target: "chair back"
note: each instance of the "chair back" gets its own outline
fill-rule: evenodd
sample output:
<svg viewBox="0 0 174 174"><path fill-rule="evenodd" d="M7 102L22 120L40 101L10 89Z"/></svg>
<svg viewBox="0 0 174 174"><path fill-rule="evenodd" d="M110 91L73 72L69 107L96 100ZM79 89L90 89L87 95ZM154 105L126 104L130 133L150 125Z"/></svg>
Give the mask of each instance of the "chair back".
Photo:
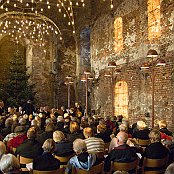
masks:
<svg viewBox="0 0 174 174"><path fill-rule="evenodd" d="M104 159L105 152L90 152L90 154L95 154L96 155L98 159Z"/></svg>
<svg viewBox="0 0 174 174"><path fill-rule="evenodd" d="M136 142L139 146L146 147L150 144L150 140L136 139Z"/></svg>
<svg viewBox="0 0 174 174"><path fill-rule="evenodd" d="M64 157L56 156L54 157L60 160L60 167L63 168L61 167L66 167L68 162L73 155L74 157L74 154L69 156Z"/></svg>
<svg viewBox="0 0 174 174"><path fill-rule="evenodd" d="M128 172L132 170L135 170L135 172L133 173L137 174L138 160L137 158L135 161L127 163L121 162L113 162L112 165L112 170L115 171L119 170L122 171L127 171Z"/></svg>
<svg viewBox="0 0 174 174"><path fill-rule="evenodd" d="M87 170L73 168L72 173L73 174L101 174L103 170L103 162L99 164L91 167L91 169L87 171Z"/></svg>
<svg viewBox="0 0 174 174"><path fill-rule="evenodd" d="M17 157L21 166L21 170L24 171L30 171L26 168L26 164L34 162L33 161L33 159L31 158L26 158L18 155Z"/></svg>
<svg viewBox="0 0 174 174"><path fill-rule="evenodd" d="M146 174L150 173L149 174L153 172L153 174L159 174L164 173L164 171L167 165L168 160L168 156L164 157L166 158L158 159L156 159L144 158L143 162L143 166L142 170L143 172L141 173ZM147 172L145 169L145 168L149 168L152 170L150 171L148 170Z"/></svg>
<svg viewBox="0 0 174 174"><path fill-rule="evenodd" d="M32 173L35 174L65 174L65 168L60 168L60 169L49 171L43 171L33 170Z"/></svg>

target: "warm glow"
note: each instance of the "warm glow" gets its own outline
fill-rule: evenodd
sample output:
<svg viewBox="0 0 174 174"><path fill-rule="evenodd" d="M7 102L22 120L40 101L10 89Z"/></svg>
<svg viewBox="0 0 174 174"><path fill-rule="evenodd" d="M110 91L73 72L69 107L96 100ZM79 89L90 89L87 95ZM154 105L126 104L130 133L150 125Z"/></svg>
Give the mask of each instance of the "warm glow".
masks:
<svg viewBox="0 0 174 174"><path fill-rule="evenodd" d="M160 15L160 0L148 0L148 39L151 40L156 39L154 38L159 38L161 36Z"/></svg>
<svg viewBox="0 0 174 174"><path fill-rule="evenodd" d="M126 82L124 81L120 81L116 83L115 88L115 94L114 103L115 109L115 113L116 117L118 115L122 115L127 118L128 116L128 87Z"/></svg>
<svg viewBox="0 0 174 174"><path fill-rule="evenodd" d="M120 53L121 50L122 52L123 46L123 28L122 19L123 18L119 17L115 19L114 24L114 43L115 41L114 49L116 53Z"/></svg>

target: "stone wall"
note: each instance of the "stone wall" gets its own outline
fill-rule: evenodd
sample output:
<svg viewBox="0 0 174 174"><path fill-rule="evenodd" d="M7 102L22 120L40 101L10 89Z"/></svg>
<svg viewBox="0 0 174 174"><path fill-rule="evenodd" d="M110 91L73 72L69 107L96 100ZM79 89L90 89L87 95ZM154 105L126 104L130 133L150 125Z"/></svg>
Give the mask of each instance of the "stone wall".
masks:
<svg viewBox="0 0 174 174"><path fill-rule="evenodd" d="M107 66L109 61L115 61L122 72L115 78L115 82L122 80L126 81L128 83L129 119L133 122L138 120L144 118L150 123L151 118L145 117L145 112L150 114L151 117L152 103L151 104L152 98L151 92L152 88L151 79L151 71L147 72L142 72L139 68L142 64L142 63L150 61L146 56L149 49L156 49L160 57L166 60L167 64L163 69L155 67L155 119L166 119L169 124L171 129L173 129L174 103L174 96L173 92L174 86L174 58L173 60L174 52L174 2L170 0L166 0L161 1L161 39L150 42L148 39L147 1L130 0L130 1L125 0L114 4L114 10L103 13L101 12L106 10L104 6L95 12L94 10L92 13L96 18L91 28L91 65L95 75L95 79L92 87L93 91L92 98L92 109L96 110L98 114L107 115L111 114L111 94L109 86L109 80L104 77L105 72L109 71ZM122 17L123 21L123 28L124 48L120 55L114 52L114 19L117 17Z"/></svg>

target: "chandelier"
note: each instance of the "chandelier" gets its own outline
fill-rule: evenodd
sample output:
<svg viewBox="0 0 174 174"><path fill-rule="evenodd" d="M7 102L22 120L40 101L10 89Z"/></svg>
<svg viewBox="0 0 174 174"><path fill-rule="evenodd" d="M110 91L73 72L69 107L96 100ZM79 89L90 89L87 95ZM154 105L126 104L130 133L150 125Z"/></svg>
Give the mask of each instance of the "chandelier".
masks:
<svg viewBox="0 0 174 174"><path fill-rule="evenodd" d="M56 23L58 22L61 15L61 20L65 18L66 23L71 29L73 34L75 34L74 9L86 6L85 5L84 0L0 0L0 13L1 11L0 20L0 35L8 35L18 42L20 38L24 38L23 37L31 39L34 42L39 43L40 46L43 46L47 36L48 38L51 34L53 36L57 36L62 41L62 35L60 26ZM51 14L52 18L49 17L49 15L44 15L48 13Z"/></svg>

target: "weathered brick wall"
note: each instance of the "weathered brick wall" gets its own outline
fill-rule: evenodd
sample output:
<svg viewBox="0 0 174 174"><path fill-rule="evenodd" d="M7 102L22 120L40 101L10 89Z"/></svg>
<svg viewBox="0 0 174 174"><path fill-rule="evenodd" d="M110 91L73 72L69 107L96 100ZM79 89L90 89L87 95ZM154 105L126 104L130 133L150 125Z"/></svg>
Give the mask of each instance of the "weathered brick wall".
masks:
<svg viewBox="0 0 174 174"><path fill-rule="evenodd" d="M166 0L161 1L161 28L162 34L160 39L150 43L148 39L147 1L139 1L133 0L129 1L126 0L116 3L112 12L104 13L97 11L93 11L93 15L97 17L91 29L91 61L92 69L94 70L96 78L93 85L92 105L92 109L95 109L99 113L103 115L111 114L111 94L109 86L109 79L104 78L104 73L108 70L107 65L110 60L116 61L121 71L120 75L114 81L124 80L128 83L129 119L133 122L144 117L145 113L151 113L152 108L151 97L152 88L151 79L151 72L143 72L138 68L142 63L150 61L146 57L146 56L149 49L155 49L159 53L160 57L166 60L167 65L161 69L155 67L155 119L166 119L169 124L170 129L173 129L174 103L174 93L173 95L174 84L173 76L174 68L174 2L170 0ZM123 28L124 48L120 55L114 52L114 19L117 17L122 17L123 21ZM146 117L147 122L150 124L150 118ZM102 7L100 7L100 11L102 11Z"/></svg>

